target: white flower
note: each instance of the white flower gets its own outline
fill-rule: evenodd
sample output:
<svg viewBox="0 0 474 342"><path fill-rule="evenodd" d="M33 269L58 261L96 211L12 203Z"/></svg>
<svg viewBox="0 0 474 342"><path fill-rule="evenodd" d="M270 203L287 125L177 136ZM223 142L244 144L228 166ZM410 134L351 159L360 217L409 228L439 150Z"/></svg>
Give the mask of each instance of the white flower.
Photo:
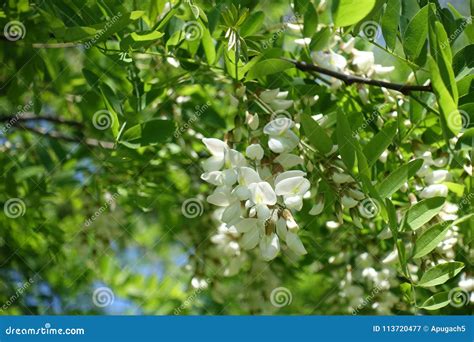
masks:
<svg viewBox="0 0 474 342"><path fill-rule="evenodd" d="M304 161L301 157L294 154L284 153L279 155L273 160L283 166L284 167L282 168L289 169L298 165L303 165Z"/></svg>
<svg viewBox="0 0 474 342"><path fill-rule="evenodd" d="M318 215L323 211L324 207L324 201L319 201L318 203L314 204L310 211L309 210L309 214L314 216L317 215Z"/></svg>
<svg viewBox="0 0 474 342"><path fill-rule="evenodd" d="M286 239L286 243L289 248L298 255L303 255L307 254L307 252L303 244L297 234L288 231L285 238Z"/></svg>
<svg viewBox="0 0 474 342"><path fill-rule="evenodd" d="M251 115L251 114L247 112L245 121L251 130L255 130L258 128L259 124L259 118L258 114Z"/></svg>
<svg viewBox="0 0 474 342"><path fill-rule="evenodd" d="M193 277L191 281L191 284L193 288L202 290L207 288L208 287L208 283L205 279L197 277Z"/></svg>
<svg viewBox="0 0 474 342"><path fill-rule="evenodd" d="M446 185L442 184L434 184L433 185L429 185L429 186L424 188L420 194L420 197L425 199L426 198L430 198L438 196L446 197L448 193L448 189Z"/></svg>
<svg viewBox="0 0 474 342"><path fill-rule="evenodd" d="M251 193L251 198L253 203L257 204L274 205L276 202L276 195L270 184L267 182L259 182L257 183L253 183L249 185L249 189Z"/></svg>
<svg viewBox="0 0 474 342"><path fill-rule="evenodd" d="M448 179L450 175L449 171L445 170L434 170L433 172L427 173L425 177L425 181L429 184L436 184L441 183Z"/></svg>
<svg viewBox="0 0 474 342"><path fill-rule="evenodd" d="M396 67L392 66L385 67L379 64L375 64L373 67L373 70L374 74L382 76L390 73L394 71Z"/></svg>
<svg viewBox="0 0 474 342"><path fill-rule="evenodd" d="M292 209L301 210L303 203L302 204L303 195L309 190L310 186L310 182L305 178L303 178L304 172L300 171L286 171L278 176L275 180L275 190L276 194L284 197L284 202L287 207Z"/></svg>
<svg viewBox="0 0 474 342"><path fill-rule="evenodd" d="M211 204L218 206L227 206L231 203L233 199L231 193L231 188L227 186L221 186L216 188L212 194L207 197L207 201Z"/></svg>
<svg viewBox="0 0 474 342"><path fill-rule="evenodd" d="M332 176L333 181L338 184L341 184L350 182L354 181L352 177L350 175L342 173L334 173Z"/></svg>
<svg viewBox="0 0 474 342"><path fill-rule="evenodd" d="M312 57L314 62L322 67L324 67L334 71L343 71L347 65L347 61L345 57L332 51L328 52L317 51L312 53Z"/></svg>
<svg viewBox="0 0 474 342"><path fill-rule="evenodd" d="M290 152L298 145L299 141L298 137L291 129L294 125L293 121L287 118L277 118L266 125L263 130L265 134L269 135L269 139L268 143L269 147L273 152L278 153L285 153Z"/></svg>
<svg viewBox="0 0 474 342"><path fill-rule="evenodd" d="M343 195L341 199L341 204L346 208L351 208L355 207L358 203L358 201L351 197L346 195Z"/></svg>
<svg viewBox="0 0 474 342"><path fill-rule="evenodd" d="M246 154L249 159L254 160L260 160L262 159L264 155L264 151L262 147L258 144L250 144L246 149Z"/></svg>
<svg viewBox="0 0 474 342"><path fill-rule="evenodd" d="M353 57L352 64L356 67L358 71L364 74L368 74L371 70L373 68L374 62L374 56L373 52L369 51L361 51L354 49L353 50Z"/></svg>
<svg viewBox="0 0 474 342"><path fill-rule="evenodd" d="M311 42L311 38L306 37L306 38L295 39L295 44L302 46L309 45Z"/></svg>
<svg viewBox="0 0 474 342"><path fill-rule="evenodd" d="M246 162L244 156L239 152L235 150L229 148L226 143L218 139L212 138L204 138L202 140L211 154L212 156L203 162L203 167L205 171L220 171L223 167L228 168L232 168L236 167L245 166Z"/></svg>
<svg viewBox="0 0 474 342"><path fill-rule="evenodd" d="M238 232L243 233L240 243L243 249L248 250L255 248L258 244L260 240L260 236L264 229L262 223L258 219L252 218L247 218L242 220L235 224L235 228L236 228Z"/></svg>
<svg viewBox="0 0 474 342"><path fill-rule="evenodd" d="M260 248L261 254L263 259L267 261L274 259L277 256L280 249L280 245L278 237L276 234L272 233L273 234L263 236L260 242Z"/></svg>
<svg viewBox="0 0 474 342"><path fill-rule="evenodd" d="M286 100L287 94L289 93L285 91L280 93L279 89L273 89L264 91L260 94L260 99L264 102L268 104L274 111L283 111L289 108L293 105L293 100Z"/></svg>

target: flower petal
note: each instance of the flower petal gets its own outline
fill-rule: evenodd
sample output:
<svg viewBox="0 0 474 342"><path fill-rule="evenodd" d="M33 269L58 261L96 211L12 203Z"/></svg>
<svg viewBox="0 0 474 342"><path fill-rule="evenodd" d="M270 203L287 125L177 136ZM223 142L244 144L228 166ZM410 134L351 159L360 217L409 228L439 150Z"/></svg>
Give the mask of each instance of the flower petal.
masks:
<svg viewBox="0 0 474 342"><path fill-rule="evenodd" d="M253 183L249 185L249 189L252 195L252 200L255 204L259 204L274 205L276 202L276 195L270 184L267 182L259 182L257 183Z"/></svg>
<svg viewBox="0 0 474 342"><path fill-rule="evenodd" d="M288 232L286 236L286 242L288 247L294 252L299 255L303 255L308 253L307 252L303 244L297 234L290 232Z"/></svg>
<svg viewBox="0 0 474 342"><path fill-rule="evenodd" d="M277 256L280 249L280 245L278 237L276 234L272 233L272 234L268 236L266 235L261 239L260 244L260 249L262 257L264 260L268 261L273 259Z"/></svg>

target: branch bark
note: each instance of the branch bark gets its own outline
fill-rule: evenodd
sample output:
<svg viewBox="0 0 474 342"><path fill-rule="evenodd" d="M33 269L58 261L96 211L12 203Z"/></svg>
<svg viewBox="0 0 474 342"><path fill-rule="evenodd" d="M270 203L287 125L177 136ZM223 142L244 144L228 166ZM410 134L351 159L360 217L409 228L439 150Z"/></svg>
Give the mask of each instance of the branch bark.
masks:
<svg viewBox="0 0 474 342"><path fill-rule="evenodd" d="M312 71L334 77L342 81L347 85L350 85L356 83L365 84L373 86L382 87L388 89L395 90L407 95L411 92L417 91L424 92L433 92L431 84L427 85L415 85L394 83L390 82L371 79L366 78L354 75L350 75L338 72L318 66L316 65L289 59L283 59L295 65L295 67L302 71Z"/></svg>
<svg viewBox="0 0 474 342"><path fill-rule="evenodd" d="M0 122L6 123L10 125L10 127L27 131L50 138L69 142L78 143L93 147L100 147L106 149L115 149L115 142L106 141L90 138L67 135L54 130L49 131L41 128L25 126L24 123L38 121L45 121L57 124L64 125L79 129L83 129L85 127L83 123L73 120L65 119L61 117L41 115L41 116L28 112L23 113L12 116L0 116Z"/></svg>
<svg viewBox="0 0 474 342"><path fill-rule="evenodd" d="M10 123L13 127L17 122L40 121L46 121L54 123L67 125L72 126L79 128L83 128L84 127L83 123L74 120L70 120L59 117L54 116L38 115L28 112L23 113L12 116L0 116L0 122L5 122Z"/></svg>
<svg viewBox="0 0 474 342"><path fill-rule="evenodd" d="M56 131L49 131L39 128L29 127L21 125L16 125L15 128L24 130L40 135L50 138L61 140L69 142L84 144L88 146L95 147L100 147L106 149L115 149L115 143L109 141L105 141L99 140L92 138L83 138L66 135Z"/></svg>

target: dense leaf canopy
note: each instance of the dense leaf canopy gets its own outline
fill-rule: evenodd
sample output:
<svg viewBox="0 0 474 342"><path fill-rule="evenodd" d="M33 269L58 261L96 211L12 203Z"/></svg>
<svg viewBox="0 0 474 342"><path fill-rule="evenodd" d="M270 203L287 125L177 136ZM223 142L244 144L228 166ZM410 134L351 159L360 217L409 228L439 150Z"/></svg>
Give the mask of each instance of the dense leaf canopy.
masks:
<svg viewBox="0 0 474 342"><path fill-rule="evenodd" d="M474 295L472 236L474 231L472 162L474 138L474 50L473 1L411 0L206 0L80 1L60 0L11 0L2 2L0 21L3 32L0 42L0 174L0 311L10 314L470 314Z"/></svg>

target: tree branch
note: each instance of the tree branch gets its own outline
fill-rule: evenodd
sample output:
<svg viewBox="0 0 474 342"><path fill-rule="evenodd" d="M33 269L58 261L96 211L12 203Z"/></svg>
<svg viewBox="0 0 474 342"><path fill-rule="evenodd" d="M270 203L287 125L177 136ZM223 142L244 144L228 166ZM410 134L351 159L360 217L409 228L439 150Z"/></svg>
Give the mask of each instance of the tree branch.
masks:
<svg viewBox="0 0 474 342"><path fill-rule="evenodd" d="M91 138L83 138L66 135L56 131L49 131L39 128L29 127L21 125L16 125L15 128L24 130L29 131L36 134L55 139L63 140L64 141L84 144L93 147L100 147L106 149L115 149L115 143L108 141L104 141Z"/></svg>
<svg viewBox="0 0 474 342"><path fill-rule="evenodd" d="M324 68L316 65L289 59L283 59L295 65L295 67L302 71L312 71L323 74L328 75L343 81L346 85L350 85L354 83L358 83L370 85L379 87L383 87L389 89L398 91L406 95L413 91L429 92L433 92L431 84L427 85L414 85L394 83L390 82L371 79L366 78L358 76L345 74Z"/></svg>
<svg viewBox="0 0 474 342"><path fill-rule="evenodd" d="M11 124L9 125L14 125L19 122L38 121L45 121L72 126L79 128L83 128L84 124L78 121L65 119L60 117L42 115L44 116L36 115L30 112L26 112L15 115L11 116L0 116L0 122L6 122Z"/></svg>

